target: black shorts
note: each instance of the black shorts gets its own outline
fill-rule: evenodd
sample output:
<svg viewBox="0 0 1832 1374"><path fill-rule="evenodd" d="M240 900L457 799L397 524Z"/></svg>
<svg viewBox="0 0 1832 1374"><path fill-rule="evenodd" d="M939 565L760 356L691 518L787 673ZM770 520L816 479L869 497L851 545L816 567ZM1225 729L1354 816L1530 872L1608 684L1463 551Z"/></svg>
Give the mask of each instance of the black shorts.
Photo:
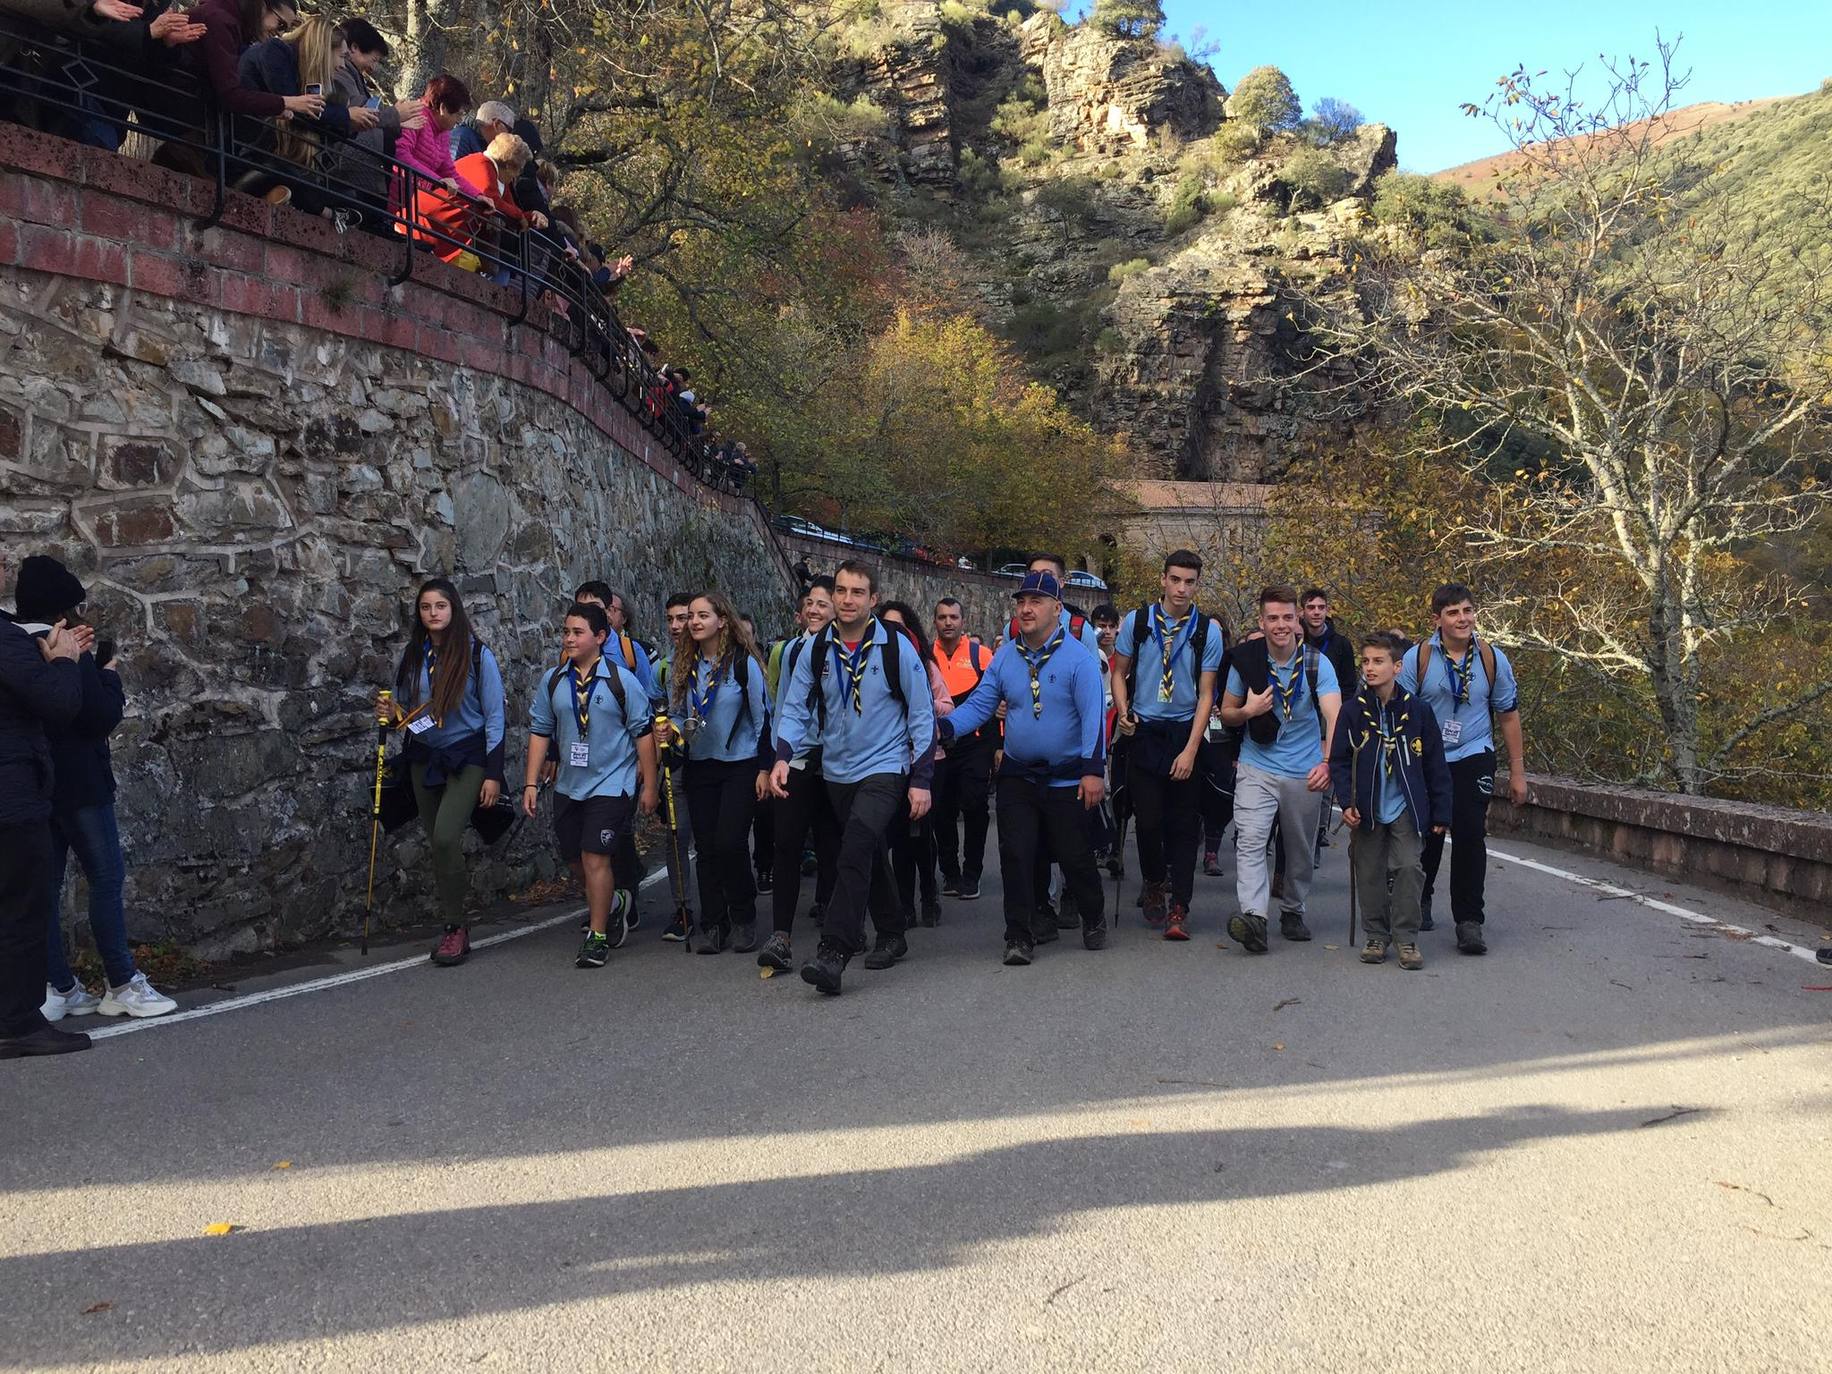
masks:
<svg viewBox="0 0 1832 1374"><path fill-rule="evenodd" d="M632 823L634 800L628 796L594 796L578 800L555 793L554 829L557 845L563 860L571 863L585 853L609 856Z"/></svg>

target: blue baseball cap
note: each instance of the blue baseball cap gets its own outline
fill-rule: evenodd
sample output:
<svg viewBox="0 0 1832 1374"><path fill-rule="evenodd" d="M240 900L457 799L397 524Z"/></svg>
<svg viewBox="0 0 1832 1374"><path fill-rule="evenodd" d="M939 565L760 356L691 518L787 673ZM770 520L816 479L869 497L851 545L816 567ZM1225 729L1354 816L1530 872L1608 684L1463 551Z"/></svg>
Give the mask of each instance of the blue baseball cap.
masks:
<svg viewBox="0 0 1832 1374"><path fill-rule="evenodd" d="M1041 595L1054 600L1061 601L1061 587L1054 574L1046 571L1033 571L1025 575L1018 589L1011 594L1015 598L1030 594Z"/></svg>

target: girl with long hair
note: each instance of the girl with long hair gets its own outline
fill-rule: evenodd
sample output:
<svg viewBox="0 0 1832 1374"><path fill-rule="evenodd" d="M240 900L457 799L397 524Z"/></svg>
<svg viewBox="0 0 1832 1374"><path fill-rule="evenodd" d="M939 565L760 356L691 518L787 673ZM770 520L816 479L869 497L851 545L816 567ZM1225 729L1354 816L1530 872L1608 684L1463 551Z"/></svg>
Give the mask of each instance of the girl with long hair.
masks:
<svg viewBox="0 0 1832 1374"><path fill-rule="evenodd" d="M248 88L277 95L290 102L303 99L316 101L316 112L299 111L262 129L256 146L272 156L264 159L290 191L292 205L308 213L329 213L336 198L320 178L299 177L299 171L314 172L329 145L377 126L381 115L365 106L352 107L323 97L331 89L346 50L344 38L331 19L316 15L302 19L284 32L251 46L239 59L240 79Z"/></svg>
<svg viewBox="0 0 1832 1374"><path fill-rule="evenodd" d="M927 816L912 824L906 799L892 825L889 837L893 871L906 928L917 923L916 901L920 890L921 903L920 924L934 927L940 920L939 888L932 820ZM953 700L934 658L932 645L922 630L920 616L911 605L900 601L886 601L878 607L878 619L902 631L923 661L937 717L951 713ZM938 746L935 757L942 756Z"/></svg>
<svg viewBox="0 0 1832 1374"><path fill-rule="evenodd" d="M697 874L700 898L701 953L716 954L729 942L740 953L756 950L755 887L751 872L749 841L757 801L754 778L769 720L765 669L753 637L728 598L715 590L692 598L684 634L679 637L669 676L670 712L686 750L685 783L692 830L698 841Z"/></svg>
<svg viewBox="0 0 1832 1374"><path fill-rule="evenodd" d="M477 639L453 582L438 576L419 588L414 619L396 672L394 697L384 705L378 697L378 716L406 732L405 756L419 813L429 835L434 885L445 928L431 955L434 963L448 966L463 962L471 950L464 916L469 883L461 844L474 808L494 805L502 790L505 723L503 678L495 655Z"/></svg>

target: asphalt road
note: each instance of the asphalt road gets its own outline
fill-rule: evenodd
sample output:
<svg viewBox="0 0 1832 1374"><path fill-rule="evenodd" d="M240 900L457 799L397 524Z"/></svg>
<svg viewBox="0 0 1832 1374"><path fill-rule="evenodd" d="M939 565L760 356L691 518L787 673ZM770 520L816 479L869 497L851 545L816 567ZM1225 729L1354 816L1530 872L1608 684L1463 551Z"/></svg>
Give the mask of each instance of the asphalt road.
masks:
<svg viewBox="0 0 1832 1374"><path fill-rule="evenodd" d="M571 920L481 952L458 971L425 967L104 1040L88 1055L0 1066L0 1368L838 1370L1824 1370L1832 1367L1832 1086L1830 973L1781 950L1516 864L1493 863L1489 956L1457 957L1447 931L1427 936L1424 972L1360 966L1347 942L1344 849L1330 849L1311 911L1320 939L1253 958L1223 944L1233 880L1199 879L1196 940L1176 947L1149 937L1130 904L1106 952L1056 943L1028 970L1000 966L997 888L913 936L913 957L890 972L850 971L844 997L825 1001L795 978L762 979L749 956L688 957L646 929L601 972L574 971ZM1807 943L1814 932L1692 889L1510 841L1496 848ZM337 970L290 969L280 986Z"/></svg>

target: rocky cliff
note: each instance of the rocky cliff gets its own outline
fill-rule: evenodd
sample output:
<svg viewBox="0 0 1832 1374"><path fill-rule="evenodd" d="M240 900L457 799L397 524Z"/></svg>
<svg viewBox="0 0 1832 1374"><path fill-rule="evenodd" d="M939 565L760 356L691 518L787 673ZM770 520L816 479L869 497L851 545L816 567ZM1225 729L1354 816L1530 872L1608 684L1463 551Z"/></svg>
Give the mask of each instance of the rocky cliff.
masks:
<svg viewBox="0 0 1832 1374"><path fill-rule="evenodd" d="M959 7L910 2L889 12L890 35L843 79L886 111L886 131L850 149L857 170L881 188L888 212L911 228L950 239L986 314L1099 427L1128 438L1145 477L1264 482L1346 438L1345 429L1287 386L1301 342L1286 298L1290 286L1328 278L1343 238L1361 223L1376 177L1396 164L1394 133L1374 124L1327 143L1292 132L1259 136L1226 117L1227 93L1211 71L1169 44L1115 37L1042 11L1022 20L961 13Z"/></svg>

